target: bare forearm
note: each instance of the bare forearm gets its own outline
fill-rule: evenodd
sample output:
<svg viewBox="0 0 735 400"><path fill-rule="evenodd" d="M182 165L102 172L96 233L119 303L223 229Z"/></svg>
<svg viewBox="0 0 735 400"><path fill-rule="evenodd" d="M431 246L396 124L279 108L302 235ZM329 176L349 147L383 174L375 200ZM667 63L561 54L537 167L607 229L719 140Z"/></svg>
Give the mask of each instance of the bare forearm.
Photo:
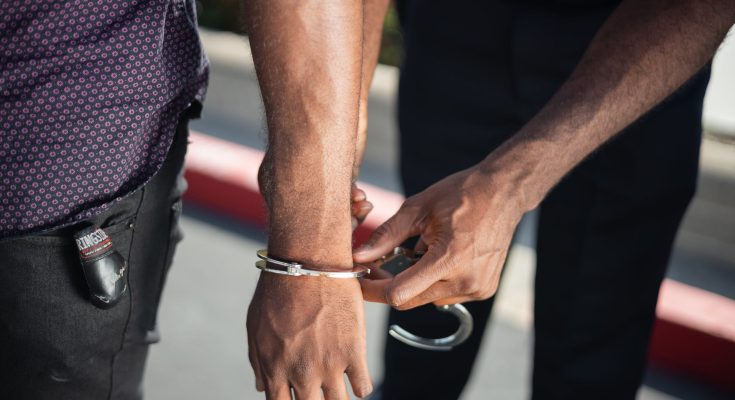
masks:
<svg viewBox="0 0 735 400"><path fill-rule="evenodd" d="M353 179L357 179L359 169L364 153L367 135L368 115L368 97L379 55L381 41L383 24L390 0L363 0L364 9L363 37L364 35L363 50L363 60L358 133L355 163L353 174Z"/></svg>
<svg viewBox="0 0 735 400"><path fill-rule="evenodd" d="M385 17L390 0L363 0L364 19L363 30L363 35L364 39L363 46L363 72L361 100L367 100L369 91L377 62L379 56L383 25Z"/></svg>
<svg viewBox="0 0 735 400"><path fill-rule="evenodd" d="M313 263L329 268L348 266L351 260L351 235L350 194L351 174L355 156L362 63L362 1L248 0L246 4L246 16L253 55L264 101L268 128L268 148L261 176L269 214L269 251L279 256Z"/></svg>
<svg viewBox="0 0 735 400"><path fill-rule="evenodd" d="M640 1L629 0L622 3L601 28L572 75L541 111L518 133L486 159L483 166L489 171L499 171L524 192L520 195L526 208L534 208L545 195L565 174L597 148L673 92L710 60L729 28L735 21L735 2L724 0L692 1L668 1L662 0Z"/></svg>

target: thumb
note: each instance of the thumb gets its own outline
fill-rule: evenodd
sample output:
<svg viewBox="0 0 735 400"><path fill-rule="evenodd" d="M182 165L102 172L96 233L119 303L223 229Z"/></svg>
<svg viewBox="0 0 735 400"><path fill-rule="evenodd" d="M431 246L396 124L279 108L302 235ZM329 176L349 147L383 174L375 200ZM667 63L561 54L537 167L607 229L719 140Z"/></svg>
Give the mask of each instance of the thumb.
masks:
<svg viewBox="0 0 735 400"><path fill-rule="evenodd" d="M389 253L407 239L420 234L419 224L416 223L418 219L418 208L413 207L411 208L401 207L398 212L376 229L365 243L353 251L353 258L356 263L366 263L376 260Z"/></svg>

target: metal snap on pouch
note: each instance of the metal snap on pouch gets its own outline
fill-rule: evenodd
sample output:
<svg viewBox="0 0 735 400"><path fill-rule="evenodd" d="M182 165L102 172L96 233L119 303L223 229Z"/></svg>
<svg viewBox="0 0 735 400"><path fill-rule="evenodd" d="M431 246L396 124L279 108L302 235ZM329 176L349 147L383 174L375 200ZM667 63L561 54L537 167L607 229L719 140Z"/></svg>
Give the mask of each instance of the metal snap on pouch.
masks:
<svg viewBox="0 0 735 400"><path fill-rule="evenodd" d="M115 249L111 239L103 229L95 226L91 226L76 233L74 237L77 246L82 267L89 291L91 303L100 309L109 309L119 302L127 288L126 274L127 270L127 262Z"/></svg>

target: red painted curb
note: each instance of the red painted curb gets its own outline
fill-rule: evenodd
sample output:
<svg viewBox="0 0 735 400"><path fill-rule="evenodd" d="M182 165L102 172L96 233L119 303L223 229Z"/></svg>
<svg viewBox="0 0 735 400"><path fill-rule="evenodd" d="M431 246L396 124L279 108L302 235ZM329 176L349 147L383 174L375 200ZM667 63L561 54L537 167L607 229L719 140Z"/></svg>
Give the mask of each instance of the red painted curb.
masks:
<svg viewBox="0 0 735 400"><path fill-rule="evenodd" d="M222 214L250 223L264 225L265 221L264 204L259 192L257 180L257 171L264 154L261 151L192 131L190 135L190 144L186 158L186 178L189 184L189 188L185 195L186 200L216 211ZM355 230L355 240L359 243L365 240L373 230L397 211L403 201L404 197L369 184L360 182L359 186L375 206L363 223Z"/></svg>
<svg viewBox="0 0 735 400"><path fill-rule="evenodd" d="M661 288L657 310L657 318L652 336L649 357L652 364L664 369L689 376L720 387L735 393L735 301L709 292L667 279ZM238 220L259 225L265 225L264 205L258 189L257 172L264 153L260 151L192 131L186 164L186 176L190 187L184 196L187 200ZM366 220L356 229L355 238L358 243L364 241L374 229L398 210L403 200L402 196L365 183L358 183L375 207Z"/></svg>
<svg viewBox="0 0 735 400"><path fill-rule="evenodd" d="M649 351L650 364L687 376L696 377L703 381L735 393L735 301L719 295L672 280L666 279L661 287L657 309L657 315Z"/></svg>
<svg viewBox="0 0 735 400"><path fill-rule="evenodd" d="M190 142L186 157L186 169L185 174L189 187L185 195L185 199L192 202L217 211L217 212L246 222L265 225L264 205L258 189L257 176L257 171L263 156L261 151L238 145L196 132L192 131L189 138Z"/></svg>

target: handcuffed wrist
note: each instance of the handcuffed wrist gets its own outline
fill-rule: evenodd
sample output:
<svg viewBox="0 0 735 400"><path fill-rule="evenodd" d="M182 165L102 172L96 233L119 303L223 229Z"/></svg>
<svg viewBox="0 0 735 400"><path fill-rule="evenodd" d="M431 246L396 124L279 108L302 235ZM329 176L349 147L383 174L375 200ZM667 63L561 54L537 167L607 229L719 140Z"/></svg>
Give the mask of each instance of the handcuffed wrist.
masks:
<svg viewBox="0 0 735 400"><path fill-rule="evenodd" d="M370 273L370 268L360 265L356 265L350 270L330 270L309 268L303 264L298 262L277 259L269 256L267 250L263 249L257 251L257 255L260 260L255 263L255 266L265 272L290 276L309 276L333 278L343 279L352 278L360 278Z"/></svg>

